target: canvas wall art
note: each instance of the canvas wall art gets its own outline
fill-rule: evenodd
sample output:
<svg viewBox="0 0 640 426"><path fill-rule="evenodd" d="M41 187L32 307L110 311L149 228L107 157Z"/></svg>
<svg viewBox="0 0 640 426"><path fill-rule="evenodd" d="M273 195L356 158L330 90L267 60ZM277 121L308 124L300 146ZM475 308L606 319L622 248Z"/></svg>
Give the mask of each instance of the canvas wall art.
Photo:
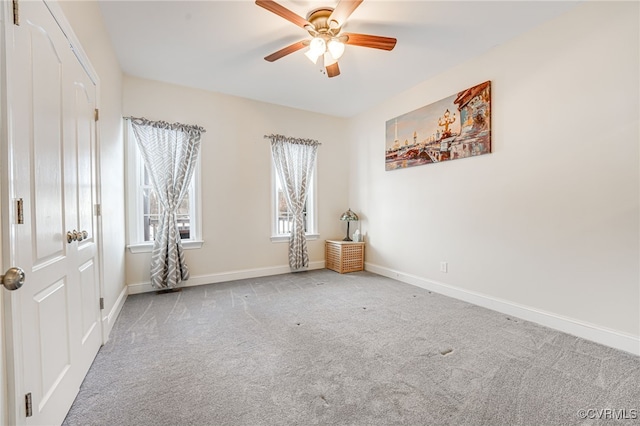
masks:
<svg viewBox="0 0 640 426"><path fill-rule="evenodd" d="M439 101L386 121L386 147L385 170L392 170L487 154L491 152L491 81L486 81Z"/></svg>

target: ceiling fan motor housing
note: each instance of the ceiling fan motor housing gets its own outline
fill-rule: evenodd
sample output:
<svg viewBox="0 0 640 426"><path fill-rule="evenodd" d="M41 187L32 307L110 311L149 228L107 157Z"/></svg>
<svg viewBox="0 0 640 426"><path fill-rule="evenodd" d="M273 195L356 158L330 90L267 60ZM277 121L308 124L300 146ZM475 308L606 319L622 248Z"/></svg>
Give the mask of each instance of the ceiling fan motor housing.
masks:
<svg viewBox="0 0 640 426"><path fill-rule="evenodd" d="M335 20L329 21L329 19L334 10L333 8L327 7L322 7L310 11L307 16L307 21L312 24L314 28L306 28L310 35L313 36L323 35L334 36L339 33L340 29L339 23Z"/></svg>

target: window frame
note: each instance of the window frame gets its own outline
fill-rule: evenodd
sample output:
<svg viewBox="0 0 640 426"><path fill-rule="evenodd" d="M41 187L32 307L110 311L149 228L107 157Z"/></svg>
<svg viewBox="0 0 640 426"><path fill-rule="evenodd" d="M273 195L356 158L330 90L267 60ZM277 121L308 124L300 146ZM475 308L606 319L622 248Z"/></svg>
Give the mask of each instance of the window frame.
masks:
<svg viewBox="0 0 640 426"><path fill-rule="evenodd" d="M311 181L308 187L307 202L307 227L305 234L307 241L319 239L319 234L317 220L317 157L314 163L313 172L311 176ZM270 241L276 243L290 241L290 233L278 233L278 188L277 186L279 179L273 159L271 157L271 234Z"/></svg>
<svg viewBox="0 0 640 426"><path fill-rule="evenodd" d="M125 120L125 135L126 157L126 184L127 202L126 206L127 216L127 248L133 253L143 253L152 252L154 241L144 241L144 234L143 183L144 163L134 135L130 120ZM197 249L202 247L203 243L201 229L201 179L200 175L201 167L201 160L199 155L189 190L189 213L190 219L189 226L190 238L181 240L184 249Z"/></svg>

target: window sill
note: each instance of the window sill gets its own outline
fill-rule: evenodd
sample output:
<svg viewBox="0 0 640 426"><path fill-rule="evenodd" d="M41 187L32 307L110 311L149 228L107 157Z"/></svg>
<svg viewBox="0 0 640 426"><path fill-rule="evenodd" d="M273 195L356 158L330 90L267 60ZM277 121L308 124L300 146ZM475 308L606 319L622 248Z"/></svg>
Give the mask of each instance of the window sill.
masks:
<svg viewBox="0 0 640 426"><path fill-rule="evenodd" d="M288 236L290 235L279 235L275 236L270 236L271 242L277 243L288 242L289 242L290 237ZM320 235L318 234L308 234L310 233L306 234L306 240L309 241L316 240L318 239Z"/></svg>
<svg viewBox="0 0 640 426"><path fill-rule="evenodd" d="M131 244L127 246L130 252L135 254L138 253L151 253L153 249L153 242L147 242L145 243ZM183 249L187 250L196 249L200 249L205 241L199 240L189 240L187 241L183 241L182 244Z"/></svg>

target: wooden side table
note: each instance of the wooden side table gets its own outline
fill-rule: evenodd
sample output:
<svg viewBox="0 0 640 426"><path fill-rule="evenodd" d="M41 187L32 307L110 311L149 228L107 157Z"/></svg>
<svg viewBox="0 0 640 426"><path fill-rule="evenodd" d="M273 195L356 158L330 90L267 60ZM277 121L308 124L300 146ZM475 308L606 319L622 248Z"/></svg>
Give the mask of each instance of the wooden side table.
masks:
<svg viewBox="0 0 640 426"><path fill-rule="evenodd" d="M355 272L364 270L364 242L359 242L332 240L326 240L325 245L325 268L341 273Z"/></svg>

